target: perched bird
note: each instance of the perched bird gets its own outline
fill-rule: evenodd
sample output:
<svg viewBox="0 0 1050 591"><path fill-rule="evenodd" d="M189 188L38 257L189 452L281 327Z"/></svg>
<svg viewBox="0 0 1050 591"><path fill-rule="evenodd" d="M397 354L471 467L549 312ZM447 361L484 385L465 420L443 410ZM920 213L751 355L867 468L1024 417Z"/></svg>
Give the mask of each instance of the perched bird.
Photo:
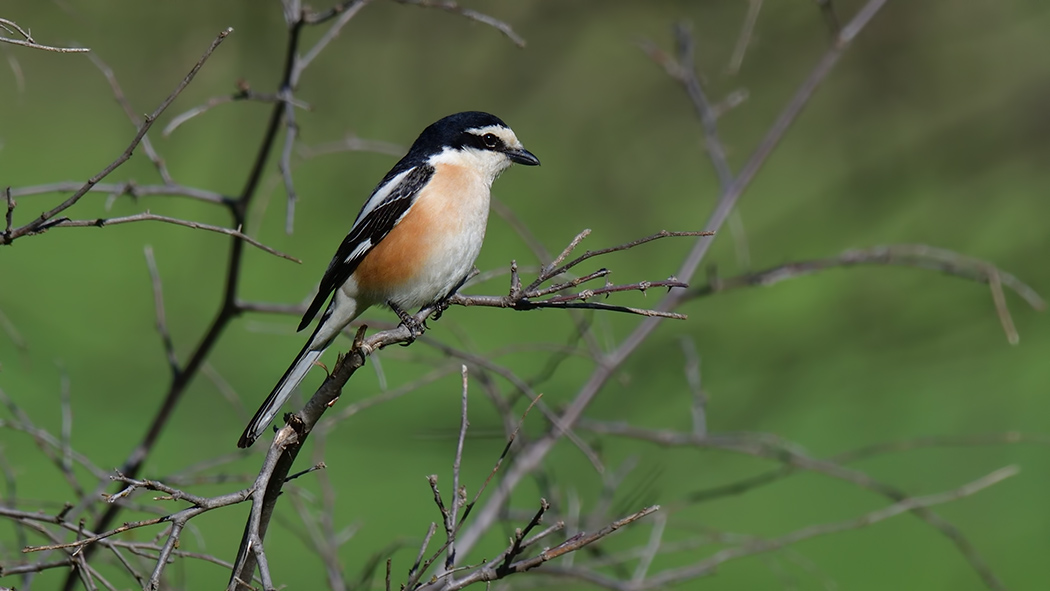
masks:
<svg viewBox="0 0 1050 591"><path fill-rule="evenodd" d="M502 120L488 113L474 111L450 115L425 128L407 153L384 177L363 206L347 236L343 240L320 281L319 289L297 329L302 331L334 293L313 334L247 426L237 446L247 448L262 434L288 397L341 330L373 304L388 305L408 327L412 321L407 311L438 303L452 295L468 277L481 248L486 229L492 182L513 163L536 166L540 161L522 146L515 134Z"/></svg>

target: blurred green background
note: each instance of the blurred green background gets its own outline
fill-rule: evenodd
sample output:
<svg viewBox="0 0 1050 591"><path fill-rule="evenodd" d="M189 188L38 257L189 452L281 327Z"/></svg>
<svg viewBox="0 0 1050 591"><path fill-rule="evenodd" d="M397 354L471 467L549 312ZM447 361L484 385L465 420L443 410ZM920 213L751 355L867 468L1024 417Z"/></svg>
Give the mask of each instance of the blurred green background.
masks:
<svg viewBox="0 0 1050 591"><path fill-rule="evenodd" d="M748 2L560 1L466 3L510 23L529 43L520 50L493 29L443 12L379 1L367 6L305 74L297 96L313 108L298 115L304 145L319 145L351 134L407 146L423 126L450 112L480 108L500 115L544 164L539 169L514 168L495 184L494 195L520 216L549 249L557 251L582 227L595 230L586 245L607 246L664 229L700 229L718 191L691 106L679 87L636 47L642 38L672 48L671 23L690 21L697 37L697 65L714 100L745 88L750 98L719 121L730 160L738 168L830 40L814 2L766 2L739 75L726 72ZM740 202L745 255L725 228L707 258L723 276L879 244L924 243L988 260L1048 293L1050 181L1050 7L1041 1L967 2L890 2L841 61ZM1022 340L1008 345L986 286L919 270L867 266L711 297L687 304L688 322L666 322L602 392L590 414L655 427L687 429L689 401L680 338L692 338L702 358L711 431L771 431L822 457L864 445L920 436L1049 431L1050 323L1010 292L1007 298ZM164 282L168 321L180 359L185 359L218 308L228 242L220 236L167 225L136 224L102 229L58 229L0 250L0 308L28 347L0 332L0 386L41 426L58 431L60 379L68 375L74 413L73 445L105 469L122 463L167 389L169 373L157 334L143 245L152 244ZM224 26L236 29L160 123L246 80L259 92L271 92L280 70L286 34L277 2L38 1L0 3L0 15L31 29L40 43L87 45L113 68L136 112L152 112ZM340 555L351 579L370 555L398 539L414 546L436 515L424 477L437 472L448 490L459 405L459 378L453 373L416 393L354 416L331 435L323 457L338 495L333 521L360 527ZM98 70L84 57L2 47L19 71L0 66L0 185L16 187L89 177L121 153L134 132ZM1007 464L1021 466L1018 478L936 510L960 528L1010 589L1050 589L1050 456L1044 446L1006 445L923 450L885 456L854 466L916 495L949 490ZM908 514L861 530L808 541L783 552L731 563L713 577L683 585L694 589L982 589L982 584L948 539ZM340 153L299 161L294 174L300 197L294 235L284 234L284 192L273 167L251 212L250 234L304 261L296 265L248 248L242 298L297 303L309 292L366 196L396 158L373 153ZM245 420L301 345L292 318L245 314L222 336L209 365L238 395L244 408L231 405L208 376L197 377L143 473L159 478L233 448ZM888 504L886 499L819 475L801 474L749 494L685 508L672 515L666 538L682 539L706 528L765 536L852 517ZM155 142L178 182L231 194L241 190L270 106L240 102L219 107ZM610 469L636 456L640 463L614 504L626 513L648 502L672 504L690 491L762 472L776 464L725 454L607 441L600 446ZM537 346L570 340L572 328L565 313L452 309L428 333L531 375L550 357ZM267 545L275 579L299 588L321 588L326 581L321 564L296 536L298 518L286 501ZM4 430L0 443L19 480L16 496L61 505L71 494L27 436ZM92 194L68 213L77 219L150 211L213 223L228 223L220 209L179 198L118 199L107 213L104 195ZM499 421L476 387L463 477L473 492L504 445ZM690 242L659 242L602 260L622 283L674 274ZM248 505L203 516L182 544L232 561ZM594 505L602 479L565 443L548 461L562 494L577 493L585 511ZM380 353L387 389L407 383L445 361L419 345ZM537 262L506 222L494 214L479 268ZM539 388L552 406L568 401L592 365L573 357ZM193 589L225 584L227 574L218 566L181 562L172 569ZM623 338L640 320L606 314L593 317L603 346ZM377 394L384 384L371 369L356 375L340 404ZM156 172L140 152L110 178L156 183ZM50 195L20 198L14 221L23 223L59 200ZM659 559L656 567L688 563L714 550L708 547ZM615 548L644 543L651 529L644 524L614 542ZM515 507L533 508L538 493L530 483L515 498ZM395 581L402 580L415 549L395 554ZM505 540L498 531L472 557L492 556ZM257 454L220 471L248 474L260 461ZM471 288L472 293L504 293L506 278ZM635 306L657 301L628 294L615 300ZM583 588L583 584L533 577L556 588ZM15 540L5 523L0 539L9 556ZM38 577L38 588L52 588L62 572ZM861 2L835 3L846 18ZM232 489L229 485L194 489L205 495ZM306 476L299 486L316 492L317 482Z"/></svg>

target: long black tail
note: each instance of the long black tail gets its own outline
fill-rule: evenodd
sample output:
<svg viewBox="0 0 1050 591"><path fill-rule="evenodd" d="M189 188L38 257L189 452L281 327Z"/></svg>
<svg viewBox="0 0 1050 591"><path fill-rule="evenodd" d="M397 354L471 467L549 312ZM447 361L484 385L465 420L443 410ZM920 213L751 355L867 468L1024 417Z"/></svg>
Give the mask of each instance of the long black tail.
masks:
<svg viewBox="0 0 1050 591"><path fill-rule="evenodd" d="M326 347L322 345L317 349L311 349L311 345L316 346L314 340L325 320L322 320L303 348L264 402L257 411L238 441L238 448L246 448L252 445L264 432L294 390L301 382Z"/></svg>

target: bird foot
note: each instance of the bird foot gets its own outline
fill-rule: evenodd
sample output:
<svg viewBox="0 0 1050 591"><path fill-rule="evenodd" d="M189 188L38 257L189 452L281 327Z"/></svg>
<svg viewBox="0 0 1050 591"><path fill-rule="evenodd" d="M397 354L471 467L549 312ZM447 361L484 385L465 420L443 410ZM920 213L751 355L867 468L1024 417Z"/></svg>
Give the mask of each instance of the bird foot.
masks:
<svg viewBox="0 0 1050 591"><path fill-rule="evenodd" d="M409 344L419 337L422 336L427 328L426 324L415 319L415 317L409 314L392 301L387 303L389 307L393 310L400 320L402 325L410 331L410 339L405 345Z"/></svg>
<svg viewBox="0 0 1050 591"><path fill-rule="evenodd" d="M442 315L451 305L451 295L433 304L434 310L431 317L435 321L439 319Z"/></svg>

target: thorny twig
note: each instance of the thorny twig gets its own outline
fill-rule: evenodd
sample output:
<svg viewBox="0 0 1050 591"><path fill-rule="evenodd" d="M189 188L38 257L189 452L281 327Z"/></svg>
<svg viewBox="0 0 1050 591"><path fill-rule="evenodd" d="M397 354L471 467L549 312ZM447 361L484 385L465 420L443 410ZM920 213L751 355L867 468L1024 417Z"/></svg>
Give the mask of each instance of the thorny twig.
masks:
<svg viewBox="0 0 1050 591"><path fill-rule="evenodd" d="M510 292L504 296L471 296L456 294L449 298L449 304L468 306L481 306L509 308L521 311L545 308L579 308L623 312L645 316L679 319L684 319L685 315L671 312L597 303L586 301L595 297L626 291L639 291L643 293L652 288L681 288L687 285L673 277L667 280L642 282L622 285L608 284L604 287L580 291L574 294L554 296L539 301L535 299L577 287L583 283L607 276L610 272L606 268L541 289L541 285L566 273L581 263L591 258L636 247L661 238L691 236L712 236L713 232L676 232L662 231L652 235L615 246L593 251L588 251L567 263L563 262L591 231L585 230L574 238L564 250L551 262L543 266L537 278L526 287L522 287L516 262L512 262Z"/></svg>

